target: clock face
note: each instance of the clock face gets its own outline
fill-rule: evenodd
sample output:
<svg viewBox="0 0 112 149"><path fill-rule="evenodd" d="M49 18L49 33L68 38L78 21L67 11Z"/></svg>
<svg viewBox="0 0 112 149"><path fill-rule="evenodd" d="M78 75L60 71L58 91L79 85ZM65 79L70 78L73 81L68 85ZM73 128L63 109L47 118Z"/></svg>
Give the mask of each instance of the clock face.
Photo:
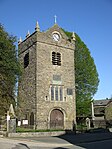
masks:
<svg viewBox="0 0 112 149"><path fill-rule="evenodd" d="M59 41L60 39L60 35L58 33L54 33L53 35L53 39L56 41Z"/></svg>

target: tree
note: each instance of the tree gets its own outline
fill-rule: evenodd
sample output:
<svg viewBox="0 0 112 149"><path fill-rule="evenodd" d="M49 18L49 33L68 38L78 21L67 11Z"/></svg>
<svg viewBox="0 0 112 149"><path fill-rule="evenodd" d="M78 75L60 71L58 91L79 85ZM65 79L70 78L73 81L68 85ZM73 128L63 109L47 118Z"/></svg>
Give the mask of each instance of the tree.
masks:
<svg viewBox="0 0 112 149"><path fill-rule="evenodd" d="M2 114L6 113L9 108L10 104L15 102L15 86L17 79L18 76L20 75L21 71L17 56L17 52L15 44L16 40L16 37L13 36L8 34L5 30L3 26L0 23L0 114Z"/></svg>
<svg viewBox="0 0 112 149"><path fill-rule="evenodd" d="M82 116L80 115L86 116L90 115L91 109L91 101L93 97L97 91L99 83L98 73L95 65L94 60L91 56L89 49L87 47L77 34L76 33L75 50L74 60L75 62L75 75L76 93L76 110L77 116ZM66 35L70 38L71 38L72 34L73 33L69 32L65 31Z"/></svg>

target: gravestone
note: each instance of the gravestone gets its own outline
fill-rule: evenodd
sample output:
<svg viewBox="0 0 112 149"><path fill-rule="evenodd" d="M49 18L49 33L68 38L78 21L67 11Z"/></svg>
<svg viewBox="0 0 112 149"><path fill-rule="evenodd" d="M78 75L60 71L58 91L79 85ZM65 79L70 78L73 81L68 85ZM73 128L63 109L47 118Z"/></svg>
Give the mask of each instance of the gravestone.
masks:
<svg viewBox="0 0 112 149"><path fill-rule="evenodd" d="M90 119L88 118L86 118L86 122L87 130L91 129L90 128Z"/></svg>

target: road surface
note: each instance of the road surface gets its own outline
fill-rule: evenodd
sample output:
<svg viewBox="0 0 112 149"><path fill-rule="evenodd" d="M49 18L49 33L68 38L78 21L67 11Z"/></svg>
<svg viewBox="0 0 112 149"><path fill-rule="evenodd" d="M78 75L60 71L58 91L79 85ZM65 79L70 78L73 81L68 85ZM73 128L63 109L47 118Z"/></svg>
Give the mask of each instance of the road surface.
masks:
<svg viewBox="0 0 112 149"><path fill-rule="evenodd" d="M102 134L96 135L97 134L89 135L84 134L82 138L79 134L79 136L71 135L67 135L60 137L62 136L56 137L48 137L30 138L0 138L0 149L101 149L112 149L112 137L106 137L106 134L100 133ZM99 140L100 137L98 136L102 136L101 138L103 139ZM95 136L98 137L98 141L95 137ZM92 139L93 136L93 141Z"/></svg>

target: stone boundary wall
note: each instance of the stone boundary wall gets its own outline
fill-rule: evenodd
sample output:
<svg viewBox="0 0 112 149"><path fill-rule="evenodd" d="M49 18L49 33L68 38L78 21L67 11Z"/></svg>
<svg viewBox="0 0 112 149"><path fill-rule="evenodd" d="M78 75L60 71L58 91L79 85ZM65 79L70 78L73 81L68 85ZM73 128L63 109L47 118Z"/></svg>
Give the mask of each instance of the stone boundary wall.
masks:
<svg viewBox="0 0 112 149"><path fill-rule="evenodd" d="M8 133L8 137L36 137L49 136L57 136L62 135L66 133L65 131L58 131L60 132L56 131L58 132L54 131L56 132L32 132L18 133Z"/></svg>

